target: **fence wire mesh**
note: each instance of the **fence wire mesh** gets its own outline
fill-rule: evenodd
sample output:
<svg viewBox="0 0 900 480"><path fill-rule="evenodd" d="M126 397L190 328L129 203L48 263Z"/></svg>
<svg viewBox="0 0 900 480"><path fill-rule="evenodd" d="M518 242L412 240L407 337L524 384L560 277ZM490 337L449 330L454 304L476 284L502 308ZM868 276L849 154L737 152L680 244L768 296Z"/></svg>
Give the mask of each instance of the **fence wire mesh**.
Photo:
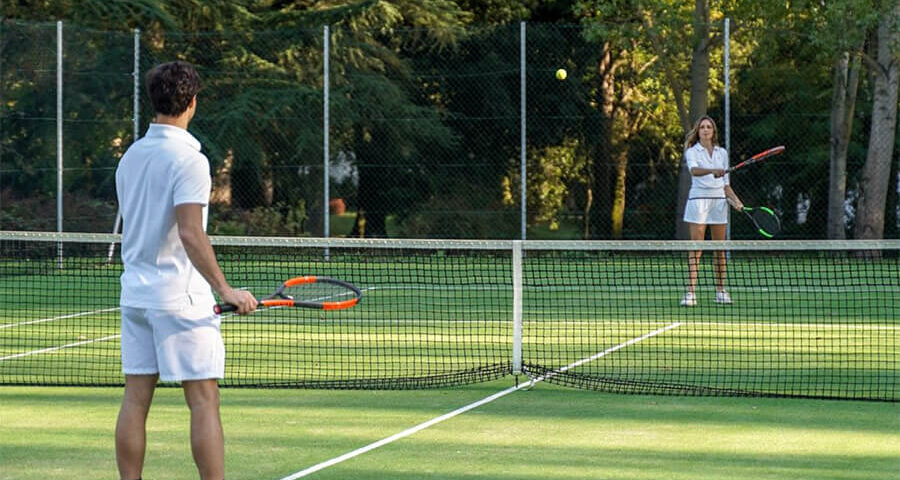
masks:
<svg viewBox="0 0 900 480"><path fill-rule="evenodd" d="M323 236L327 220L329 236L436 238L520 238L524 220L527 239L673 239L681 209L678 193L684 134L662 60L639 50L611 52L601 33L579 25L535 24L449 29L329 30L328 106L325 110L325 31L321 28L262 31L187 33L139 33L135 52L135 32L96 31L66 24L63 29L63 230L109 232L116 217L114 174L116 163L133 140L135 114L142 134L153 117L143 86L143 74L160 62L181 59L195 63L205 84L191 131L202 141L214 175L210 228L212 234ZM829 61L809 52L817 46L793 31L754 49L734 51L731 60L730 160L732 164L773 145L787 145L787 153L730 178L745 204L771 206L782 218L784 238L827 238L832 71ZM2 21L0 33L0 230L56 230L57 68L57 25ZM890 137L871 137L872 80L863 76L848 148L843 219L848 238L852 237L867 154ZM718 121L720 143L726 143L722 47L712 51L709 114ZM884 238L898 237L898 177L895 153L889 169ZM754 238L754 228L742 216L732 216L731 238ZM139 113L134 108L135 79L139 80ZM328 135L328 180L324 168L326 128ZM555 76L561 67L568 73L563 81ZM526 208L522 210L523 171Z"/></svg>

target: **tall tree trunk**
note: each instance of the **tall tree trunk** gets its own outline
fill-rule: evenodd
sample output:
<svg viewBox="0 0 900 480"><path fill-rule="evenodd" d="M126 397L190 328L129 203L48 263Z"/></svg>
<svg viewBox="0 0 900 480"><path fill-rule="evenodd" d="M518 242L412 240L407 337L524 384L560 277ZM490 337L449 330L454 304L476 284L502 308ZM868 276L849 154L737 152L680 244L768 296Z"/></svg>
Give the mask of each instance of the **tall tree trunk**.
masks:
<svg viewBox="0 0 900 480"><path fill-rule="evenodd" d="M710 57L710 15L709 0L695 0L695 6L693 23L694 31L694 37L690 73L691 86L688 124L683 126L685 134L691 129L695 121L707 113L709 81ZM688 227L682 219L684 210L691 184L691 175L683 161L679 170L677 214L676 219L676 239L689 239Z"/></svg>
<svg viewBox="0 0 900 480"><path fill-rule="evenodd" d="M593 196L593 192L592 187L588 186L588 188L586 188L583 225L582 240L589 240L591 237L591 223L590 221L592 212Z"/></svg>
<svg viewBox="0 0 900 480"><path fill-rule="evenodd" d="M599 89L601 127L597 133L601 138L596 142L598 146L593 164L593 185L591 189L593 202L593 206L591 210L591 227L590 238L604 238L609 231L609 223L606 214L610 211L612 204L612 190L610 186L611 182L612 148L614 97L615 61L609 42L604 42L603 51L597 66L597 72L600 84Z"/></svg>
<svg viewBox="0 0 900 480"><path fill-rule="evenodd" d="M860 63L856 56L851 60L849 52L845 52L834 62L834 82L831 114L829 189L827 216L827 239L845 239L845 217L844 204L846 197L847 155L858 86Z"/></svg>
<svg viewBox="0 0 900 480"><path fill-rule="evenodd" d="M627 142L623 142L616 151L616 161L615 180L612 207L610 219L611 221L611 238L617 240L622 239L623 233L624 215L626 200L626 182L628 159L628 146Z"/></svg>
<svg viewBox="0 0 900 480"><path fill-rule="evenodd" d="M885 15L879 26L877 36L877 60L872 67L875 79L871 130L867 157L859 187L859 197L854 236L858 239L882 239L884 234L887 191L891 181L890 175L894 149L898 103L898 86L900 82L900 55L891 47L900 43L900 29L897 28L900 21L900 4L896 5L892 14Z"/></svg>

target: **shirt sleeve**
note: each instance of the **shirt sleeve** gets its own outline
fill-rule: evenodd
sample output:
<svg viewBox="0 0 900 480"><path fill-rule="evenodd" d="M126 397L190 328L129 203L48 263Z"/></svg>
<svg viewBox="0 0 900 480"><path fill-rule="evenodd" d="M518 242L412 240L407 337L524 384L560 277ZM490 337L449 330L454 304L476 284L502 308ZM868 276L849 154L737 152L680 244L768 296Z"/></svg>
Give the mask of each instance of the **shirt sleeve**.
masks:
<svg viewBox="0 0 900 480"><path fill-rule="evenodd" d="M198 155L186 160L175 172L173 200L173 206L190 203L208 205L211 187L211 180L208 160L202 155Z"/></svg>
<svg viewBox="0 0 900 480"><path fill-rule="evenodd" d="M696 152L693 147L686 149L684 155L687 167L689 172L694 168L699 166L697 157Z"/></svg>

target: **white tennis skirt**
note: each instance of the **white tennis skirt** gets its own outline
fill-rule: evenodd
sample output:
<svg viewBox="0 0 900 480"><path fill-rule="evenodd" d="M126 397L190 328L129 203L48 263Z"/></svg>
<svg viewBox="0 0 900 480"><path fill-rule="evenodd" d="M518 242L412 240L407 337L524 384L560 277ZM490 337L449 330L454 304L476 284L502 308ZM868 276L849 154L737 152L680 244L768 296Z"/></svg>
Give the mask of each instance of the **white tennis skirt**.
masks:
<svg viewBox="0 0 900 480"><path fill-rule="evenodd" d="M728 204L725 198L696 198L687 200L684 212L683 221L698 224L727 224L728 220Z"/></svg>

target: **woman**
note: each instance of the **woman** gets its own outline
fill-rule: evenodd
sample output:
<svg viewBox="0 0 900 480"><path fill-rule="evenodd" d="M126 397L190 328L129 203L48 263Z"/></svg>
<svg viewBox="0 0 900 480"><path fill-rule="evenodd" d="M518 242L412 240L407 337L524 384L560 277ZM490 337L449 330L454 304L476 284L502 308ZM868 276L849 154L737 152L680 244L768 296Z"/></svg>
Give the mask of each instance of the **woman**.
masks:
<svg viewBox="0 0 900 480"><path fill-rule="evenodd" d="M712 240L725 240L728 217L726 202L737 210L743 209L743 204L731 188L726 170L728 166L727 151L717 145L717 129L714 121L708 116L704 116L699 119L686 137L685 148L685 160L692 177L692 183L685 208L683 220L687 223L691 240L700 241L705 239L707 225L709 227ZM716 276L716 290L715 303L730 304L732 300L725 289L726 269L724 251L715 251L714 260ZM696 306L695 290L702 250L689 252L689 278L687 291L681 303L682 306Z"/></svg>

